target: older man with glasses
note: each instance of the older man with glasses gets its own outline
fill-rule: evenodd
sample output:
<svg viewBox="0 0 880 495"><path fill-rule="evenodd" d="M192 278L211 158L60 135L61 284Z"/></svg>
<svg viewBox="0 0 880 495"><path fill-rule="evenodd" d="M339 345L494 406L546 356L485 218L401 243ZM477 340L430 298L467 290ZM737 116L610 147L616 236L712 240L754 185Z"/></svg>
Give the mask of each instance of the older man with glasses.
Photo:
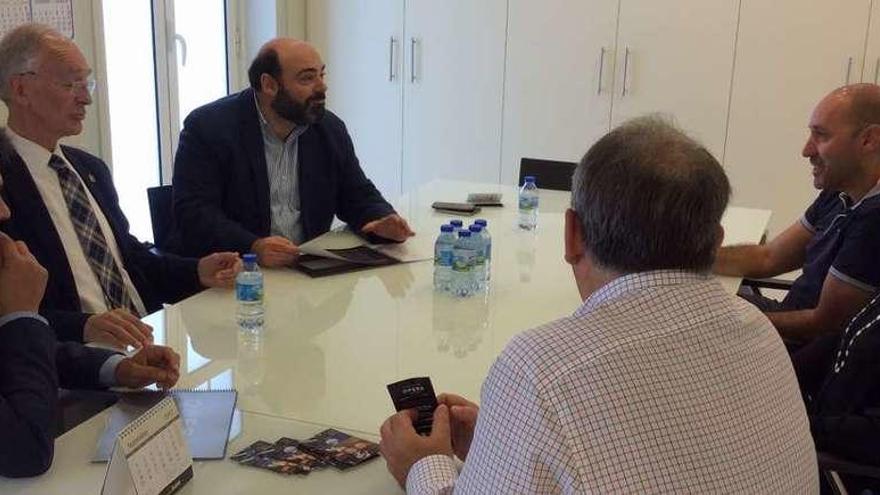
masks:
<svg viewBox="0 0 880 495"><path fill-rule="evenodd" d="M94 341L121 347L146 345L152 341L152 329L138 318L160 308L162 303L176 301L205 287L230 286L240 266L236 253L219 253L197 260L153 253L129 233L107 165L86 151L58 144L61 138L80 134L95 84L89 64L74 43L46 25L27 24L10 31L0 42L0 97L9 108L8 128L0 130L0 173L6 185L2 195L15 215L0 226L11 237L26 242L34 256L50 272L41 310L61 340Z"/></svg>

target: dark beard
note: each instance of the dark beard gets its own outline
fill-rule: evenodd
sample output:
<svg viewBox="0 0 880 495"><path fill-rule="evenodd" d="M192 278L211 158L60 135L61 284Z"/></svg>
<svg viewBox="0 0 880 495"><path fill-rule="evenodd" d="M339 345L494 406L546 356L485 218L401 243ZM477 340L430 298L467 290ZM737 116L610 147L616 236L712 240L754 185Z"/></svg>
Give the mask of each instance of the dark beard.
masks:
<svg viewBox="0 0 880 495"><path fill-rule="evenodd" d="M270 104L271 108L281 117L297 125L307 125L315 123L322 118L325 112L325 107L323 102L317 102L325 98L325 92L317 93L309 98L303 103L298 102L291 97L282 85Z"/></svg>

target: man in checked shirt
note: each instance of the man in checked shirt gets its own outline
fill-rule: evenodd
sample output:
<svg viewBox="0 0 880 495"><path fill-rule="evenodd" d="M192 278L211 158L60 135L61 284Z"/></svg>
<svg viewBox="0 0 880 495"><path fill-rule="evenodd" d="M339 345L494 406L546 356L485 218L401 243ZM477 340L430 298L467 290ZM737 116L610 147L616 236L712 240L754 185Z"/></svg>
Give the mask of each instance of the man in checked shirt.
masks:
<svg viewBox="0 0 880 495"><path fill-rule="evenodd" d="M463 398L446 394L440 395L431 436L419 437L412 428L413 411L404 411L389 418L381 427L381 448L390 472L409 493L776 493L818 493L816 459L805 410L789 357L779 336L766 317L750 304L728 293L708 274L724 235L720 222L731 190L720 164L700 145L661 119L646 117L627 122L601 139L587 152L573 176L572 204L565 217L565 254L584 302L572 315L514 336L492 367L482 389L481 408Z"/></svg>

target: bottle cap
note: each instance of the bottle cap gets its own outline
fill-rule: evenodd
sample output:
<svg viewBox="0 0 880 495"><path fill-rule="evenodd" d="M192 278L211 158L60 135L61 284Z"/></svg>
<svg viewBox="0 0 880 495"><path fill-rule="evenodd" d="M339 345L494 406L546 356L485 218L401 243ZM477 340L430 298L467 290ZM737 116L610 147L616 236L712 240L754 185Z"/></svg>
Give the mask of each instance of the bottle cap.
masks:
<svg viewBox="0 0 880 495"><path fill-rule="evenodd" d="M463 237L470 237L471 233L471 231L467 230L460 230L458 234L460 238Z"/></svg>
<svg viewBox="0 0 880 495"><path fill-rule="evenodd" d="M525 176L524 178L524 182L529 183L535 183L536 179L534 176Z"/></svg>
<svg viewBox="0 0 880 495"><path fill-rule="evenodd" d="M488 226L487 220L483 219L476 219L474 222L474 224L482 226L484 228Z"/></svg>
<svg viewBox="0 0 880 495"><path fill-rule="evenodd" d="M482 230L482 226L477 224L472 224L474 225L469 226L469 230L472 232L476 233L480 233Z"/></svg>
<svg viewBox="0 0 880 495"><path fill-rule="evenodd" d="M451 232L455 229L454 228L452 225L448 224L443 224L445 225L441 225L440 230L442 232Z"/></svg>
<svg viewBox="0 0 880 495"><path fill-rule="evenodd" d="M454 226L455 227L460 227L463 225L463 221L459 219L454 219L450 221L450 225Z"/></svg>
<svg viewBox="0 0 880 495"><path fill-rule="evenodd" d="M244 262L256 262L257 260L257 255L253 253L247 253L241 256Z"/></svg>

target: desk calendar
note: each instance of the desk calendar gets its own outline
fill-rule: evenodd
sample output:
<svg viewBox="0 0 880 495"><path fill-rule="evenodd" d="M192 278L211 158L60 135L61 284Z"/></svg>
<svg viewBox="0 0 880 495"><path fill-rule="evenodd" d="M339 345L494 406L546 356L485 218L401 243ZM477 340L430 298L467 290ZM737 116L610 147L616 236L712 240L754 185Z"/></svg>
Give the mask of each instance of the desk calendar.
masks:
<svg viewBox="0 0 880 495"><path fill-rule="evenodd" d="M117 438L105 478L102 495L132 494L141 495L167 495L174 492L193 477L192 460L183 431L183 425L179 411L172 398L167 397L121 431Z"/></svg>

